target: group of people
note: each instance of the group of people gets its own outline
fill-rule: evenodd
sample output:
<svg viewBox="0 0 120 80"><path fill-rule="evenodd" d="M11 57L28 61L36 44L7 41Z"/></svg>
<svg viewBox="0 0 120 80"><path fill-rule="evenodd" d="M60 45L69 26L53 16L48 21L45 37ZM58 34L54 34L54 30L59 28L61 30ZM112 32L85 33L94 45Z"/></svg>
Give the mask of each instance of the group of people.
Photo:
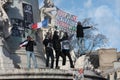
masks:
<svg viewBox="0 0 120 80"><path fill-rule="evenodd" d="M51 65L50 67L53 68L54 66L54 58L53 49L54 49L56 57L56 63L55 68L59 68L58 63L59 65L59 57L61 56L63 60L62 63L62 65L65 65L66 63L66 57L67 55L70 63L70 67L73 68L74 68L73 62L70 54L70 42L69 37L67 32L64 32L64 34L62 38L61 39L58 31L54 31L53 37L51 33L47 32L45 39L43 41L44 46L45 44L46 58L47 56L46 63L46 67L49 67L49 62L49 58L51 58ZM85 54L84 51L84 44L85 46L84 41L84 29L88 29L93 27L91 26L82 27L84 26L82 24L79 20L76 27L76 38L78 39L78 43L79 47L78 45L79 48L78 53L82 55ZM79 50L81 50L82 53L81 54Z"/></svg>
<svg viewBox="0 0 120 80"><path fill-rule="evenodd" d="M43 41L44 46L45 44L46 58L46 67L49 67L49 58L51 58L51 63L50 68L53 68L54 66L54 56L53 49L55 52L56 57L55 55L56 61L55 69L56 67L58 70L59 66L58 63L59 65L59 57L61 56L63 60L62 63L62 65L65 65L66 63L66 56L68 56L70 63L70 67L73 68L74 68L73 62L70 54L70 46L69 37L67 33L68 32L64 32L63 36L61 39L58 31L54 31L53 37L51 33L47 32L47 33L44 40Z"/></svg>
<svg viewBox="0 0 120 80"><path fill-rule="evenodd" d="M56 63L55 68L57 68L58 70L59 66L59 57L61 56L63 60L62 63L62 65L65 65L66 63L66 56L68 56L70 64L70 67L73 68L74 68L73 62L70 54L70 44L69 37L67 32L64 32L64 34L61 39L58 31L54 31L54 32L53 36L52 33L47 32L47 33L44 40L43 41L44 46L45 44L46 59L46 67L49 67L49 58L51 58L51 63L50 68L54 68L54 58L56 58ZM37 64L34 52L34 47L36 44L36 43L32 38L31 36L27 36L27 40L23 41L20 45L20 49L22 47L26 47L25 50L26 48L27 58L27 66L29 70L31 67L31 61L30 63L31 57L32 57L34 64L34 68L37 68L38 67ZM85 29L92 28L91 26L85 27L82 26L81 22L78 22L77 26L76 35L77 39L78 37L78 44L81 45L85 45L83 44L84 38L84 34L83 30ZM56 55L55 57L53 52L55 51L55 55Z"/></svg>

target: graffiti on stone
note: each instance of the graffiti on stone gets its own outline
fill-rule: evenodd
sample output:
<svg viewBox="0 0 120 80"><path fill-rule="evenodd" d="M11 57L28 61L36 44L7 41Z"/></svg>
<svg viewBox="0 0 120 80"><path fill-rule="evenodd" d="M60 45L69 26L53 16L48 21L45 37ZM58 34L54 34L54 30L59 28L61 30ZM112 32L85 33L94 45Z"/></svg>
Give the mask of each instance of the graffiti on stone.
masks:
<svg viewBox="0 0 120 80"><path fill-rule="evenodd" d="M13 27L12 26L11 32L12 30L12 35L11 33L12 36L21 37L24 35L24 25L23 20L14 18L11 18L11 22Z"/></svg>
<svg viewBox="0 0 120 80"><path fill-rule="evenodd" d="M32 6L29 4L23 3L23 10L24 20L25 26L26 28L30 28L29 24L30 25L33 24L33 15Z"/></svg>

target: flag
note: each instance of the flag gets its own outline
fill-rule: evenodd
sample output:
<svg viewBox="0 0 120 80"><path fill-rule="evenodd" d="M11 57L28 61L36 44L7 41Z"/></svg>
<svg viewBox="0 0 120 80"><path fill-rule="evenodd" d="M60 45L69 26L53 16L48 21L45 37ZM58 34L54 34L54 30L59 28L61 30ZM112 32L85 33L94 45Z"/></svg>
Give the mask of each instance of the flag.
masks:
<svg viewBox="0 0 120 80"><path fill-rule="evenodd" d="M28 41L26 40L20 44L19 47L23 47L28 44Z"/></svg>
<svg viewBox="0 0 120 80"><path fill-rule="evenodd" d="M46 28L48 27L48 19L44 19L43 21L36 23L32 25L32 29L38 29L43 27Z"/></svg>

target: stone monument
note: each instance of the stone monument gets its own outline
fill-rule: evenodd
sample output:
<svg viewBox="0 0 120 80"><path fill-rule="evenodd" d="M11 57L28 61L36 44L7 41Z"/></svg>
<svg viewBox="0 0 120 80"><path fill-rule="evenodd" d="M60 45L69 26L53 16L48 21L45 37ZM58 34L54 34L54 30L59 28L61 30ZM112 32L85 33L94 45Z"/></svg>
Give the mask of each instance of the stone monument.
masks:
<svg viewBox="0 0 120 80"><path fill-rule="evenodd" d="M7 44L5 39L9 37L10 33L11 26L10 21L8 17L6 12L5 11L3 7L5 6L6 3L7 5L7 1L5 0L0 0L0 69L7 69L12 68L10 69L14 68L13 62L10 58L10 54L8 45Z"/></svg>
<svg viewBox="0 0 120 80"><path fill-rule="evenodd" d="M4 10L4 7L6 6L7 3L7 0L0 0L0 32L4 33L2 35L4 38L7 38L10 35L11 25L9 18L5 10ZM4 34L5 33L5 34Z"/></svg>
<svg viewBox="0 0 120 80"><path fill-rule="evenodd" d="M42 34L41 37L42 35L41 39L45 39L44 38L46 34L47 31L48 33L48 31L53 33L53 32L55 29L55 20L57 12L57 8L58 9L54 4L52 0L45 0L43 1L44 5L40 8L40 21L43 21L46 17L49 21L48 24L48 28L45 28L41 29L40 34Z"/></svg>
<svg viewBox="0 0 120 80"><path fill-rule="evenodd" d="M45 66L45 60L43 52L42 42L41 42L39 34L36 32L31 30L31 28L30 24L34 23L35 22L39 22L39 13L38 0L5 0L0 0L0 65L1 63L0 68L3 69L1 68L6 69L11 67L12 68L26 68L27 64L26 66L27 61L26 58L26 53L24 48L20 49L18 49L20 42L21 42L26 39L27 35L30 35L36 40L37 44L36 48L35 49L35 54L37 59L37 63L39 68L44 68Z"/></svg>
<svg viewBox="0 0 120 80"><path fill-rule="evenodd" d="M47 18L45 17L49 18L49 25L50 27L54 27L55 23L55 20L57 8L52 1L53 0L44 0L44 5L43 6L40 10L40 13L41 17L40 15L41 21L45 19L43 18Z"/></svg>

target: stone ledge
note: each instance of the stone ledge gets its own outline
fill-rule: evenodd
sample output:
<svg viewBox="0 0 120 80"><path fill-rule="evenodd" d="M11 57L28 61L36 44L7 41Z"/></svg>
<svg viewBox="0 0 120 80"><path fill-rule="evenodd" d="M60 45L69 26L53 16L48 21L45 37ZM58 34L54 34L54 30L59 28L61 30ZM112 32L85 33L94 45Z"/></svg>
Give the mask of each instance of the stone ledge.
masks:
<svg viewBox="0 0 120 80"><path fill-rule="evenodd" d="M63 70L57 69L29 69L31 70L23 69L13 69L11 70L0 70L0 79L3 79L1 80L6 79L32 79L30 78L35 79L61 79L62 80L67 79L72 80L73 78L73 73L70 71Z"/></svg>

